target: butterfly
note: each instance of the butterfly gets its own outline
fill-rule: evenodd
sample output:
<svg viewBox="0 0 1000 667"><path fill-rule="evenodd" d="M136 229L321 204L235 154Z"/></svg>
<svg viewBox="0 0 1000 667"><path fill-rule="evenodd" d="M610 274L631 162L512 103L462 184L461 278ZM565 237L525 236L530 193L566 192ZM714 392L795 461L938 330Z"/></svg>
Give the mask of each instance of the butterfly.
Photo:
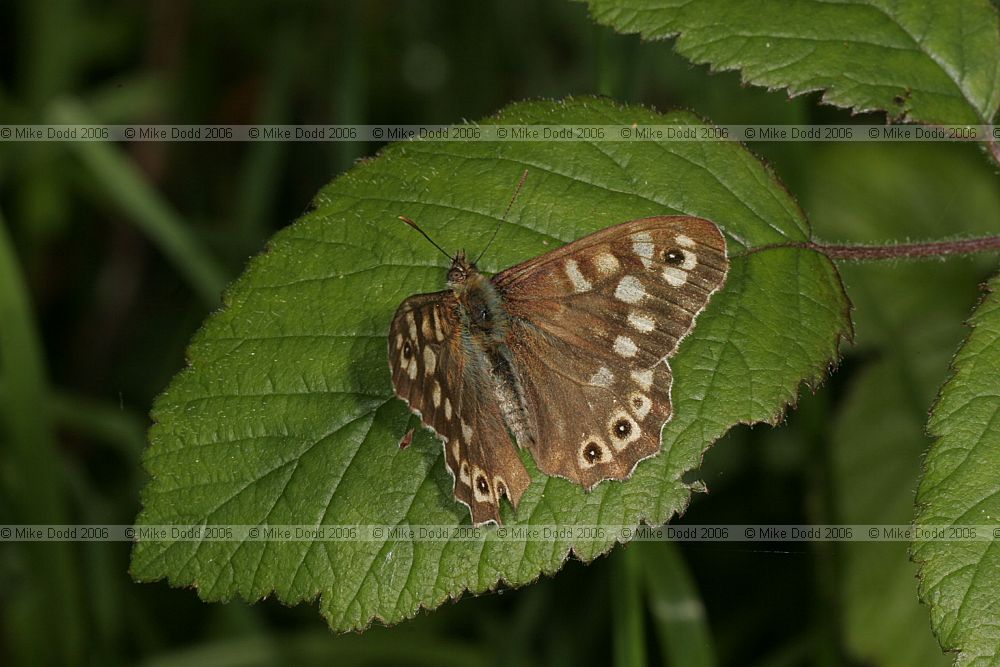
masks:
<svg viewBox="0 0 1000 667"><path fill-rule="evenodd" d="M724 285L728 269L725 238L713 221L691 216L658 216L622 222L488 277L462 252L455 253L447 273L448 290L406 298L393 316L388 339L389 364L395 393L444 444L445 463L453 478L453 497L469 507L473 524L500 523L500 501L505 496L515 509L531 480L515 446L528 449L542 473L563 477L590 489L602 481L628 479L640 461L659 453L661 428L672 416L671 396L672 374L668 361L714 293Z"/></svg>

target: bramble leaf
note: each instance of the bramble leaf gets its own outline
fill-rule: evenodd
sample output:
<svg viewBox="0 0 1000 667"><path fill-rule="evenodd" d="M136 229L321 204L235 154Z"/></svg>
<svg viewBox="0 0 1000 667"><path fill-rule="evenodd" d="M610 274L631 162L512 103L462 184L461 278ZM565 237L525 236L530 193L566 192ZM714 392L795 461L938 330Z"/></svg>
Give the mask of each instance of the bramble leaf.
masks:
<svg viewBox="0 0 1000 667"><path fill-rule="evenodd" d="M944 526L986 524L979 539L950 541L914 540L913 557L919 567L921 599L930 606L932 626L943 649L958 652L958 665L994 665L1000 655L1000 598L996 597L1000 576L1000 534L995 527L1000 516L1000 495L997 490L997 472L1000 467L1000 299L1000 275L989 282L987 293L970 319L971 332L953 362L954 374L943 387L927 427L931 435L937 438L928 455L917 496L917 525Z"/></svg>
<svg viewBox="0 0 1000 667"><path fill-rule="evenodd" d="M794 95L821 89L825 102L859 111L883 110L896 119L945 124L984 124L992 121L1000 105L1000 35L998 11L988 0L967 0L960 9L930 0L825 2L820 0L791 0L779 2L757 2L753 0L666 0L654 3L643 0L586 0L596 21L624 33L638 33L648 39L677 37L676 51L696 63L707 63L717 70L740 70L745 81L770 88L786 88Z"/></svg>
<svg viewBox="0 0 1000 667"><path fill-rule="evenodd" d="M152 478L144 492L139 524L468 525L469 511L453 499L440 443L421 430L404 451L396 444L414 421L390 388L385 337L391 316L405 296L443 288L446 259L395 217L402 213L418 221L444 248L479 250L492 232L523 169L530 177L480 268L493 272L610 225L651 214L687 213L715 220L728 236L731 260L730 276L674 359L674 418L664 429L662 454L641 464L628 482L603 482L590 494L566 480L539 475L528 453L522 453L533 479L516 515L504 506L505 526L663 523L686 507L691 491L681 475L698 466L704 450L735 424L778 420L797 395L800 382L819 382L851 327L838 273L827 257L797 248L752 250L777 242L809 238L803 213L762 163L739 145L721 142L419 142L396 143L332 182L316 197L315 209L277 235L226 295L224 308L209 318L190 346L190 364L157 401L145 465ZM469 591L523 585L560 568L571 550L587 561L610 549L618 536L580 543L568 538L510 544L487 529L483 541L186 541L139 541L132 555L134 577L194 586L205 600L275 596L288 604L320 597L320 610L334 629L365 628L374 618L393 623ZM593 98L514 104L486 122L538 124L701 123L690 113L657 113Z"/></svg>

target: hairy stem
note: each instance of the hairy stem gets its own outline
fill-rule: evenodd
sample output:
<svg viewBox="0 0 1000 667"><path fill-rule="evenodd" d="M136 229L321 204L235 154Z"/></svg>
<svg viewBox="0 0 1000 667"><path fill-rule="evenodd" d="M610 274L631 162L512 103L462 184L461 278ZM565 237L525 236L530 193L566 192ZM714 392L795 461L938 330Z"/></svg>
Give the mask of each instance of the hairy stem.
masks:
<svg viewBox="0 0 1000 667"><path fill-rule="evenodd" d="M989 153L996 165L1000 166L1000 142L994 139L990 139L987 143L987 149Z"/></svg>
<svg viewBox="0 0 1000 667"><path fill-rule="evenodd" d="M1000 236L983 237L957 240L907 244L867 245L831 244L812 242L792 242L767 245L752 249L751 253L766 249L787 247L810 249L824 254L832 260L870 261L892 259L905 259L939 257L987 252L1000 252Z"/></svg>

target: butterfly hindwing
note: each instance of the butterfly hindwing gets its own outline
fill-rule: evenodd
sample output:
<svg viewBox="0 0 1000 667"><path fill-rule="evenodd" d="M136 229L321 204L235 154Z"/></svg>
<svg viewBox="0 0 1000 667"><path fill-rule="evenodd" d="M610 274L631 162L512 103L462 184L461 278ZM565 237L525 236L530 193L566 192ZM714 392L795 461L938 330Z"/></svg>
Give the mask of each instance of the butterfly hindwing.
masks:
<svg viewBox="0 0 1000 667"><path fill-rule="evenodd" d="M500 523L499 511L500 499L505 494L516 509L523 493L530 484L530 477L508 432L494 394L489 373L482 375L471 364L466 367L458 413L461 436L446 443L446 461L456 478L455 497L470 507L473 523L479 525L491 521Z"/></svg>
<svg viewBox="0 0 1000 667"><path fill-rule="evenodd" d="M580 354L573 348L551 340L529 326L517 323L516 328L525 327L517 345L518 354L538 360L522 376L530 412L536 417L537 439L529 446L539 468L547 474L565 477L589 489L605 479L626 479L639 461L659 453L661 427L670 417L670 369L665 360L648 369L624 369L603 361L595 367L595 357Z"/></svg>
<svg viewBox="0 0 1000 667"><path fill-rule="evenodd" d="M454 496L469 507L475 524L499 521L499 500L505 494L515 507L531 480L507 432L499 408L492 399L488 372L484 376L478 360L469 350L460 326L456 299L450 291L411 297L403 302L394 316L389 335L389 358L393 385L396 392L444 444L446 466L454 477Z"/></svg>
<svg viewBox="0 0 1000 667"><path fill-rule="evenodd" d="M498 274L494 279L512 323L510 343L525 389L537 436L531 450L541 471L566 477L589 488L603 479L625 479L639 461L658 452L661 427L671 417L670 390L673 376L666 360L691 328L698 313L706 306L712 293L723 285L728 266L724 239L715 224L698 218L675 216L642 219L611 227Z"/></svg>

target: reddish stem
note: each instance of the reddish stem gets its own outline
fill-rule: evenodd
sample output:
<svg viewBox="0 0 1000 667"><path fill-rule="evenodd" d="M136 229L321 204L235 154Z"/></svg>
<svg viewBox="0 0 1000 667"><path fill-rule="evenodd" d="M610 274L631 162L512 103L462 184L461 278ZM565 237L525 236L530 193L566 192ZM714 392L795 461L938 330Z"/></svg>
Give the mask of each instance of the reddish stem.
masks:
<svg viewBox="0 0 1000 667"><path fill-rule="evenodd" d="M788 247L810 249L821 253L834 260L870 261L875 260L940 257L958 254L970 254L995 251L1000 251L1000 236L983 237L950 241L889 245L860 245L828 244L812 242L794 242L768 245L752 249L751 253L772 248Z"/></svg>
<svg viewBox="0 0 1000 667"><path fill-rule="evenodd" d="M832 259L861 260L873 260L903 258L914 258L944 256L956 254L969 254L1000 250L1000 236L993 236L951 241L875 246L826 244L810 243L805 245L825 254Z"/></svg>

